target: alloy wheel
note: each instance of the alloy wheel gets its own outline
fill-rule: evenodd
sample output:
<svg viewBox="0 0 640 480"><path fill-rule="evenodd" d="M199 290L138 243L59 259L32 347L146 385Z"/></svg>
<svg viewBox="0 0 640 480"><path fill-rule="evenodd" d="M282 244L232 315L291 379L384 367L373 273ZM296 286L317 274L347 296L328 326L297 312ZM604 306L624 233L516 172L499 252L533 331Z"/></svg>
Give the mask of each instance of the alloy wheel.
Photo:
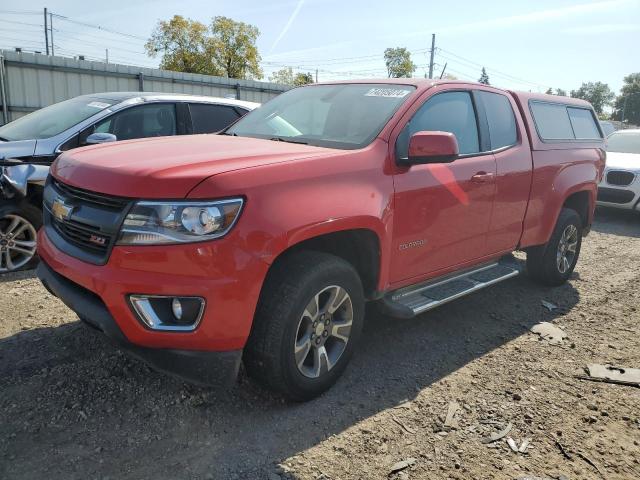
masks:
<svg viewBox="0 0 640 480"><path fill-rule="evenodd" d="M350 337L353 321L353 306L351 298L345 289L336 285L326 287L315 295L308 304L298 324L294 349L295 362L301 374L309 378L318 378L332 369L339 360L344 352Z"/></svg>
<svg viewBox="0 0 640 480"><path fill-rule="evenodd" d="M566 273L569 270L575 259L578 242L578 230L576 226L570 223L564 230L559 242L556 259L558 271L562 274Z"/></svg>
<svg viewBox="0 0 640 480"><path fill-rule="evenodd" d="M28 220L18 215L10 214L0 218L0 273L8 272L16 270L26 265L32 260L36 253L36 231L33 225Z"/></svg>

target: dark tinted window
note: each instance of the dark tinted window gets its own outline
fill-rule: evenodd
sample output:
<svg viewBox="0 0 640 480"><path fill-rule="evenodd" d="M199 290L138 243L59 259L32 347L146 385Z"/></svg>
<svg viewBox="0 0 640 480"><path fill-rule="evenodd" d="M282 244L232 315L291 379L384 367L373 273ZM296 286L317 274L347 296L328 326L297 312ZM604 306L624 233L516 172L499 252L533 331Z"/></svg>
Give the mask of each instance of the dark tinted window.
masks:
<svg viewBox="0 0 640 480"><path fill-rule="evenodd" d="M591 111L587 109L568 107L567 109L576 139L600 139L601 137L600 133L596 125L596 121Z"/></svg>
<svg viewBox="0 0 640 480"><path fill-rule="evenodd" d="M435 95L427 100L423 106L418 110L398 138L396 149L399 158L407 158L409 138L415 133L421 131L443 131L455 134L458 144L460 154L479 153L479 138L475 113L470 94L466 92L448 92Z"/></svg>
<svg viewBox="0 0 640 480"><path fill-rule="evenodd" d="M491 148L493 150L508 146L514 145L517 141L517 131L514 113L509 100L506 96L490 92L478 91L478 94L484 106L488 123L490 136Z"/></svg>
<svg viewBox="0 0 640 480"><path fill-rule="evenodd" d="M212 133L217 132L225 128L235 121L241 116L234 108L227 106L204 104L189 104L189 108L191 115L193 126L193 133L197 134Z"/></svg>
<svg viewBox="0 0 640 480"><path fill-rule="evenodd" d="M93 132L110 133L115 135L118 140L124 140L149 137L164 136L171 136L176 134L176 120L175 105L172 103L159 103L157 104L149 104L132 107L119 112L96 124Z"/></svg>
<svg viewBox="0 0 640 480"><path fill-rule="evenodd" d="M566 105L537 102L531 102L531 109L540 138L544 140L561 140L574 139L573 130L569 118Z"/></svg>

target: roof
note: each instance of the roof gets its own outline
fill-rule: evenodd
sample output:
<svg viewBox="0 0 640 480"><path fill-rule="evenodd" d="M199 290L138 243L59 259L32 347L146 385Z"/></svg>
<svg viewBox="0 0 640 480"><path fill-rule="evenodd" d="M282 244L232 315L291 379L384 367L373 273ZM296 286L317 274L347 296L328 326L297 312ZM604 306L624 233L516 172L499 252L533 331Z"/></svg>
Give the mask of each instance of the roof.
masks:
<svg viewBox="0 0 640 480"><path fill-rule="evenodd" d="M243 107L251 111L261 105L258 103L227 98L207 96L194 95L174 93L152 92L137 92L114 92L94 93L83 96L89 98L97 98L115 101L118 103L137 98L148 100L163 100L186 101L191 101L205 103L214 103L218 104Z"/></svg>
<svg viewBox="0 0 640 480"><path fill-rule="evenodd" d="M612 133L621 134L640 134L640 129L636 129L638 128L634 129L625 129L617 130L614 132Z"/></svg>

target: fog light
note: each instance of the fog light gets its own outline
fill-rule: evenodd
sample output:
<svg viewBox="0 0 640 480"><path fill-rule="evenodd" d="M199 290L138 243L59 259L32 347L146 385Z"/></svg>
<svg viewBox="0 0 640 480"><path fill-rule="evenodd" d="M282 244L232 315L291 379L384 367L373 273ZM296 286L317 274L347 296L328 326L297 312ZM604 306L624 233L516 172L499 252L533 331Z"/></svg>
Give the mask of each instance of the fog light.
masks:
<svg viewBox="0 0 640 480"><path fill-rule="evenodd" d="M205 306L205 300L201 297L186 297L164 296L138 295L130 295L129 300L140 321L147 327L154 330L167 331L193 331L198 325L202 317Z"/></svg>
<svg viewBox="0 0 640 480"><path fill-rule="evenodd" d="M178 321L182 319L182 315L183 313L182 309L182 305L179 298L174 298L172 302L172 311L174 316Z"/></svg>

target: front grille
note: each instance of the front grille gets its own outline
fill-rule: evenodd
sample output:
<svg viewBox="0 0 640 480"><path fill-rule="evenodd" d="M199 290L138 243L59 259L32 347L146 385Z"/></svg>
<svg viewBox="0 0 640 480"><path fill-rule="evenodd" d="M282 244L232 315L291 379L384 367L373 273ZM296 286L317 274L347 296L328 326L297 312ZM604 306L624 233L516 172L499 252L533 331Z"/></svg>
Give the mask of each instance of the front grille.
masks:
<svg viewBox="0 0 640 480"><path fill-rule="evenodd" d="M44 192L44 220L45 228L49 237L59 249L68 254L84 261L100 265L107 263L111 250L116 242L119 230L131 203L130 199L93 192L68 185L50 177ZM54 215L54 210L58 212L58 216ZM63 214L58 211L62 208Z"/></svg>
<svg viewBox="0 0 640 480"><path fill-rule="evenodd" d="M106 254L111 243L111 236L100 233L98 228L88 226L72 221L59 222L55 217L53 220L53 226L66 240L80 248L87 249L102 255Z"/></svg>
<svg viewBox="0 0 640 480"><path fill-rule="evenodd" d="M129 199L121 197L112 196L94 192L92 192L65 184L53 179L52 183L59 192L66 198L72 201L77 200L115 210L121 210L128 204Z"/></svg>
<svg viewBox="0 0 640 480"><path fill-rule="evenodd" d="M599 187L598 191L597 200L603 202L621 204L625 204L630 202L635 198L635 193L632 191L620 189Z"/></svg>
<svg viewBox="0 0 640 480"><path fill-rule="evenodd" d="M611 185L624 186L630 185L633 181L635 177L635 174L626 171L622 171L612 170L607 173L606 179L607 183Z"/></svg>

